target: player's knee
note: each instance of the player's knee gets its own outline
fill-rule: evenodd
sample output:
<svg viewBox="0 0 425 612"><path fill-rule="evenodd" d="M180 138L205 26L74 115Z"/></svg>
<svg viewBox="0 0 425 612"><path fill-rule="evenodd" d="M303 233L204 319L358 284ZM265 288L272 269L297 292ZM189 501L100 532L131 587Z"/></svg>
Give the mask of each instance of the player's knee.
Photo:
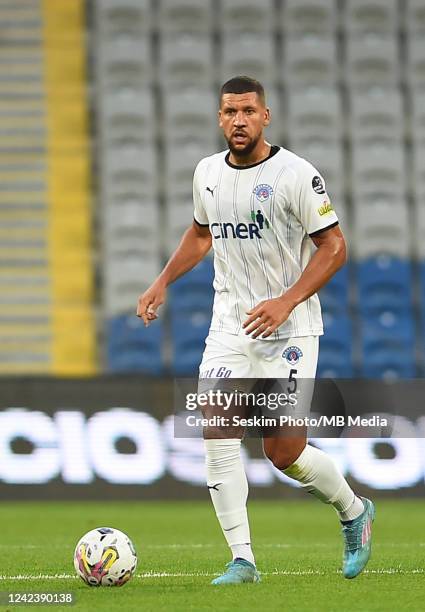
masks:
<svg viewBox="0 0 425 612"><path fill-rule="evenodd" d="M305 441L298 441L295 443L287 443L283 448L276 446L266 450L266 455L276 468L282 471L286 469L296 461L305 447L306 443Z"/></svg>

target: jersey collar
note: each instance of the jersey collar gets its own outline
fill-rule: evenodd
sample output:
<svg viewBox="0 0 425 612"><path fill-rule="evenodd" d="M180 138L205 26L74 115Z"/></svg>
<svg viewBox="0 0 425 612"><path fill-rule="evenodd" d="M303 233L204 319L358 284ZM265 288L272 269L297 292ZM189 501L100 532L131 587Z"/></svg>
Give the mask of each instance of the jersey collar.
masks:
<svg viewBox="0 0 425 612"><path fill-rule="evenodd" d="M265 158L257 162L250 165L243 166L239 166L231 163L229 159L230 155L230 150L225 157L225 161L227 165L234 169L240 170L249 169L257 166L263 163L272 157L280 151L280 147L276 145L272 145L268 156Z"/></svg>

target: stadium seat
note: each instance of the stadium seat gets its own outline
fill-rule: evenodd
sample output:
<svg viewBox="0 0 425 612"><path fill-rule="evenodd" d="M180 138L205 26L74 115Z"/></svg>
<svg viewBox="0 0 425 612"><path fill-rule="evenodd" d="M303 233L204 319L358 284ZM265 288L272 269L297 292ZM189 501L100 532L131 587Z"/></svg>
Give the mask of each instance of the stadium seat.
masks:
<svg viewBox="0 0 425 612"><path fill-rule="evenodd" d="M136 253L147 254L155 252L158 248L158 244L161 238L158 203L145 201L140 202L134 201L119 206L112 206L104 207L103 217L104 221L103 228L103 249L104 255L120 254L124 256L129 253Z"/></svg>
<svg viewBox="0 0 425 612"><path fill-rule="evenodd" d="M408 257L411 253L411 228L407 204L405 200L394 205L383 202L365 201L355 203L354 210L354 247L357 258L364 259L381 254L402 258Z"/></svg>
<svg viewBox="0 0 425 612"><path fill-rule="evenodd" d="M305 35L297 36L292 34L285 37L284 48L284 55L280 77L283 83L288 89L301 88L308 86L327 87L334 87L339 79L339 71L337 59L336 42L334 37L325 36Z"/></svg>
<svg viewBox="0 0 425 612"><path fill-rule="evenodd" d="M101 140L107 146L117 146L121 147L126 145L139 146L152 145L155 135L155 124L152 120L154 113L154 99L150 89L136 92L118 90L114 93L107 93L99 98L98 128Z"/></svg>
<svg viewBox="0 0 425 612"><path fill-rule="evenodd" d="M425 6L422 0L406 0L403 4L403 11L405 28L407 37L418 35L425 35Z"/></svg>
<svg viewBox="0 0 425 612"><path fill-rule="evenodd" d="M152 75L152 60L150 42L149 38L145 37L140 37L136 40L117 39L116 41L102 43L100 40L95 48L97 72L99 84L103 91L115 92L119 90L128 90L137 91L140 89L145 89L150 86Z"/></svg>
<svg viewBox="0 0 425 612"><path fill-rule="evenodd" d="M273 0L264 0L260 3L256 0L220 0L219 21L219 25L220 31L226 33L241 34L249 32L256 32L265 36L272 37L275 26L274 4Z"/></svg>
<svg viewBox="0 0 425 612"><path fill-rule="evenodd" d="M317 168L324 178L327 191L331 199L337 203L342 201L343 194L345 189L344 180L345 173L344 168L344 161L342 143L336 143L331 147L323 143L311 141L309 142L304 140L298 141L291 139L289 148L298 155L305 158Z"/></svg>
<svg viewBox="0 0 425 612"><path fill-rule="evenodd" d="M352 88L363 89L381 87L385 88L398 86L400 79L400 73L397 40L394 36L384 35L380 36L372 34L363 36L353 35L346 37L346 64L344 73L347 84Z"/></svg>
<svg viewBox="0 0 425 612"><path fill-rule="evenodd" d="M404 316L368 319L362 322L361 329L361 346L360 375L366 378L384 378L388 379L401 378L410 378L416 376L415 353L415 337L413 317L410 313Z"/></svg>
<svg viewBox="0 0 425 612"><path fill-rule="evenodd" d="M282 16L282 24L285 35L315 34L333 37L338 25L339 12L336 0L287 0L283 3Z"/></svg>
<svg viewBox="0 0 425 612"><path fill-rule="evenodd" d="M178 245L184 233L193 223L194 211L193 203L189 199L187 200L180 201L170 196L165 210L166 214L166 226L167 230L164 248L167 255L171 255Z"/></svg>
<svg viewBox="0 0 425 612"><path fill-rule="evenodd" d="M163 34L176 33L190 33L209 34L211 30L211 25L213 21L213 9L211 0L204 0L200 3L199 0L159 0L158 5L158 25L160 30Z"/></svg>
<svg viewBox="0 0 425 612"><path fill-rule="evenodd" d="M351 320L346 316L335 316L328 314L323 317L325 334L320 337L320 345L317 375L322 378L351 378L354 374L352 359L352 339Z"/></svg>
<svg viewBox="0 0 425 612"><path fill-rule="evenodd" d="M95 9L95 21L98 35L106 39L129 38L138 39L142 34L146 34L150 30L152 23L151 0L96 0Z"/></svg>
<svg viewBox="0 0 425 612"><path fill-rule="evenodd" d="M413 210L414 212L414 221L413 225L414 229L414 255L420 260L425 260L425 242L424 238L425 234L425 190L420 197L418 194Z"/></svg>
<svg viewBox="0 0 425 612"><path fill-rule="evenodd" d="M103 262L103 273L104 277L103 282L104 287L103 300L106 313L108 317L114 316L126 312L134 312L137 306L137 299L142 292L147 289L159 274L161 267L161 261L158 253L151 253L149 257L147 254L138 254L134 255L130 254L117 254Z"/></svg>
<svg viewBox="0 0 425 612"><path fill-rule="evenodd" d="M398 5L398 0L346 0L343 16L343 25L345 30L351 34L357 34L378 33L395 35L398 29L399 24Z"/></svg>
<svg viewBox="0 0 425 612"><path fill-rule="evenodd" d="M349 304L349 279L350 269L348 265L346 265L338 271L319 292L319 297L324 315L330 315L334 318L341 316L347 316Z"/></svg>
<svg viewBox="0 0 425 612"><path fill-rule="evenodd" d="M358 296L358 309L365 317L374 313L378 314L386 310L397 312L405 312L412 307L412 273L410 261L382 255L375 258L368 259L356 265Z"/></svg>
<svg viewBox="0 0 425 612"><path fill-rule="evenodd" d="M164 117L163 132L168 143L180 144L189 141L197 141L208 146L206 150L213 150L217 139L218 128L217 119L217 94L209 90L201 90L197 88L174 92L170 96L164 91L163 101L164 105Z"/></svg>
<svg viewBox="0 0 425 612"><path fill-rule="evenodd" d="M212 40L207 36L197 36L186 34L164 36L161 40L159 70L157 74L160 83L176 90L193 86L203 90L210 87L214 77L212 46Z"/></svg>
<svg viewBox="0 0 425 612"><path fill-rule="evenodd" d="M411 112L409 117L410 123L409 133L411 140L413 140L416 146L420 146L425 147L425 91L419 90L412 90L410 98L410 104Z"/></svg>
<svg viewBox="0 0 425 612"><path fill-rule="evenodd" d="M408 37L407 41L407 65L406 70L407 84L413 89L425 89L425 43L424 34L420 35Z"/></svg>
<svg viewBox="0 0 425 612"><path fill-rule="evenodd" d="M119 147L103 148L101 160L101 186L103 194L122 194L131 191L141 194L148 194L149 199L154 198L156 194L157 182L157 175L156 158L150 146L137 147L129 146Z"/></svg>
<svg viewBox="0 0 425 612"><path fill-rule="evenodd" d="M157 320L145 329L143 322L132 313L112 318L108 323L107 328L107 367L109 371L122 373L127 372L144 372L148 374L159 375L163 372L162 347L163 331L161 321Z"/></svg>
<svg viewBox="0 0 425 612"><path fill-rule="evenodd" d="M425 200L425 143L420 143L414 142L412 150L412 169L413 171L412 176L413 182L412 180L413 193L418 205Z"/></svg>
<svg viewBox="0 0 425 612"><path fill-rule="evenodd" d="M211 310L207 311L198 311L174 314L172 314L171 319L172 347L172 359L171 366L174 374L180 376L196 376L202 358L202 354L205 347L205 339L208 334L211 316Z"/></svg>
<svg viewBox="0 0 425 612"><path fill-rule="evenodd" d="M350 100L349 126L351 139L357 146L378 143L382 143L389 146L402 146L402 142L405 136L404 112L401 94L399 89L383 90L371 90L361 92L353 91Z"/></svg>
<svg viewBox="0 0 425 612"><path fill-rule="evenodd" d="M364 192L375 193L386 193L391 192L402 195L406 193L406 168L405 151L402 145L389 148L382 143L375 144L371 143L367 145L354 143L352 150L352 186L354 190L359 185Z"/></svg>
<svg viewBox="0 0 425 612"><path fill-rule="evenodd" d="M190 142L185 145L173 146L170 144L165 151L165 160L166 170L165 177L166 181L165 188L167 197L171 200L180 197L188 196L188 201L191 201L193 175L196 165L202 158L216 151L208 151L201 144L194 142Z"/></svg>
<svg viewBox="0 0 425 612"><path fill-rule="evenodd" d="M213 284L214 276L214 267L212 259L207 257L194 268L171 285L169 289L169 303L172 313L180 313L190 311L205 311L211 313L214 296Z"/></svg>
<svg viewBox="0 0 425 612"><path fill-rule="evenodd" d="M223 37L221 48L221 55L220 81L224 82L230 78L238 74L249 75L261 81L266 88L274 84L276 77L275 68L276 62L274 38L269 36L266 37L260 34L252 33L244 33L237 36L229 33Z"/></svg>
<svg viewBox="0 0 425 612"><path fill-rule="evenodd" d="M332 143L339 142L342 137L342 112L340 95L336 89L307 88L302 90L292 90L288 92L287 115L287 129L289 133L289 138L299 142L303 139L307 142L316 140L326 143Z"/></svg>

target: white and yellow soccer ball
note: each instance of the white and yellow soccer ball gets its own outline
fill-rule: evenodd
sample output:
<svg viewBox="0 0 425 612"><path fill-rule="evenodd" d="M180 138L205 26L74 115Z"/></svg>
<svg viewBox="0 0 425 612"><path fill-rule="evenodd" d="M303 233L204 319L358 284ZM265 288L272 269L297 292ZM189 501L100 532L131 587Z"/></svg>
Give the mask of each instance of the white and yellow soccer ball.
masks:
<svg viewBox="0 0 425 612"><path fill-rule="evenodd" d="M137 564L137 555L133 543L126 534L114 528L100 527L90 531L81 538L77 544L74 555L74 566L77 573L89 586L120 586L124 584L134 575Z"/></svg>

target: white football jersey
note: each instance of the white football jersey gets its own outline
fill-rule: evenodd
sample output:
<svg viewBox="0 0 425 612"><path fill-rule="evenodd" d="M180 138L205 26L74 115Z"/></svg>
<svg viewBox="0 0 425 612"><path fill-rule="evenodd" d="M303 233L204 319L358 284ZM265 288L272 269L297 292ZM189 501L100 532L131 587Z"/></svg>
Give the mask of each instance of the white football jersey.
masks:
<svg viewBox="0 0 425 612"><path fill-rule="evenodd" d="M339 222L332 207L321 174L306 160L283 148L273 146L267 159L250 166L238 167L230 163L228 151L218 153L201 160L195 170L193 188L195 221L200 225L209 227L212 236L215 274L214 284L215 294L211 330L228 332L232 334L245 334L242 325L247 317L247 312L264 300L280 296L297 281L310 259L315 248L310 236ZM269 339L274 340L299 336L322 335L323 328L319 298L316 294L296 307L288 319Z"/></svg>

